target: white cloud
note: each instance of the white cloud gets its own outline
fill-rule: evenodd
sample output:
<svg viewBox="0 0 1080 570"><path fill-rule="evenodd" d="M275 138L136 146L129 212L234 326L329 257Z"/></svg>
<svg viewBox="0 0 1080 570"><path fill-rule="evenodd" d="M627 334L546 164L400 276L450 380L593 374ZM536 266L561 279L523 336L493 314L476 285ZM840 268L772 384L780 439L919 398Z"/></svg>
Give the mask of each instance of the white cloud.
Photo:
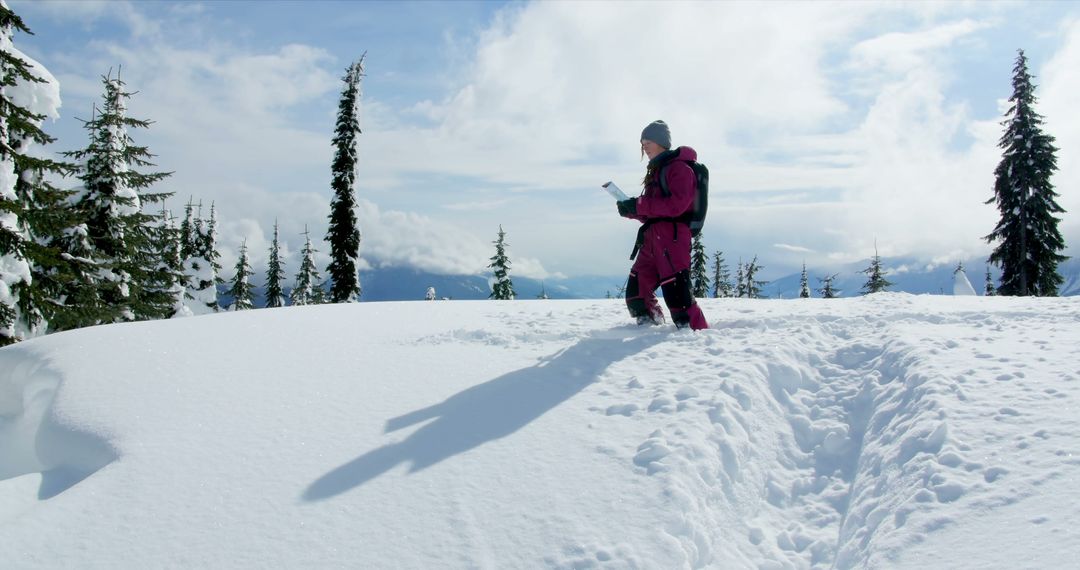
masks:
<svg viewBox="0 0 1080 570"><path fill-rule="evenodd" d="M889 31L852 43L874 17L904 10L894 5L846 4L847 9L811 4L672 3L659 10L652 4L534 3L506 12L480 39L472 67L462 86L440 103L425 102L414 109L441 123L431 130L373 132L372 162L397 172L411 167L394 149L412 144L425 159L419 168L483 178L495 188L522 184L538 197L494 209L473 209L472 219L500 217L530 251L544 251L568 261L575 253L551 238L562 223L564 208L601 208L587 192L564 193L613 176L621 183L641 176L635 143L642 125L658 117L673 125L675 143L691 143L713 170L714 202L708 234L718 249L765 248L753 243L801 243L808 251L829 251L853 260L867 257L876 236L884 254L934 255L961 247L975 254L986 249L979 238L993 227L993 208L986 207L997 134L971 115L966 102L944 97L954 71L940 55L989 26L986 21L953 18L940 6L907 32ZM852 107L833 77L840 71L874 88L868 107ZM601 257L594 252L592 262L577 267L620 268L623 256ZM806 252L777 247L773 261L789 264ZM739 202L758 205L733 208L732 194L771 194ZM551 210L537 217L539 195L548 197ZM498 204L482 194L465 203ZM630 232L618 228L617 243L630 242ZM828 67L838 52L842 55L840 68ZM819 189L831 189L833 200L826 200ZM583 227L574 233L583 237L594 232Z"/></svg>
<svg viewBox="0 0 1080 570"><path fill-rule="evenodd" d="M367 200L359 200L358 217L363 232L361 256L370 261L377 260L382 265L419 267L431 272L449 274L477 274L484 271L494 250L492 246L455 226L414 213L395 211L382 212L377 205ZM512 256L513 274L528 277L542 278L550 276L540 261L526 257Z"/></svg>
<svg viewBox="0 0 1080 570"><path fill-rule="evenodd" d="M780 243L776 243L778 244L773 244L773 247L779 249L795 253L814 253L814 250L805 247Z"/></svg>
<svg viewBox="0 0 1080 570"><path fill-rule="evenodd" d="M1080 251L1080 197L1080 126L1076 119L1076 113L1080 106L1080 74L1075 70L1080 69L1080 18L1074 18L1062 23L1062 46L1040 70L1031 70L1040 75L1035 81L1039 85L1036 94L1039 99L1037 110L1045 116L1044 131L1055 137L1059 151L1057 155L1059 171L1051 178L1059 197L1058 202L1066 211L1059 226L1073 255Z"/></svg>
<svg viewBox="0 0 1080 570"><path fill-rule="evenodd" d="M144 37L156 35L161 32L161 22L148 17L130 2L123 0L47 0L49 1L31 2L24 7L21 2L17 8L20 12L26 9L31 9L59 20L70 20L88 26L104 19L114 19L125 25L134 37Z"/></svg>
<svg viewBox="0 0 1080 570"><path fill-rule="evenodd" d="M762 263L779 269L800 264L868 259L876 237L883 255L939 256L956 250L979 254L996 215L986 201L997 159L998 117L979 117L949 89L960 80L949 52L973 43L991 27L976 5L672 2L665 3L539 2L508 7L486 30L464 42L442 38L465 66L447 73L458 81L444 96L422 101L363 97L358 180L364 236L361 253L368 264L413 264L441 271L477 272L486 265L499 223L510 233L516 271L543 277L546 266L567 273L623 273L634 232L633 225L619 218L598 184L612 178L631 194L642 172L636 139L645 123L660 117L672 124L676 144L692 144L713 172L713 196L705 243L730 257L762 255ZM135 95L131 114L156 121L149 134L135 139L158 154L162 169L177 171L167 189L219 203L225 243L266 243L276 216L294 256L305 224L321 240L328 210L330 142L341 72L348 62L319 47L289 44L266 50L241 49L220 38L182 43L144 32L136 41L99 41L60 73L68 113L84 116L101 91L95 76L120 63ZM1069 114L1076 107L1079 28L1074 21L1064 26L1065 46L1042 70L1042 107L1062 149L1080 144ZM1080 165L1063 150L1057 182L1065 207L1075 211ZM99 3L79 10L134 22L122 10L144 13L139 5ZM373 68L369 61L370 83L396 70ZM189 10L183 18L213 17L212 11Z"/></svg>
<svg viewBox="0 0 1080 570"><path fill-rule="evenodd" d="M928 57L940 56L941 50L949 47L957 41L968 36L981 29L987 27L988 23L967 19L913 32L890 32L855 44L850 51L852 67L866 72L886 71L892 73L903 73L926 66Z"/></svg>

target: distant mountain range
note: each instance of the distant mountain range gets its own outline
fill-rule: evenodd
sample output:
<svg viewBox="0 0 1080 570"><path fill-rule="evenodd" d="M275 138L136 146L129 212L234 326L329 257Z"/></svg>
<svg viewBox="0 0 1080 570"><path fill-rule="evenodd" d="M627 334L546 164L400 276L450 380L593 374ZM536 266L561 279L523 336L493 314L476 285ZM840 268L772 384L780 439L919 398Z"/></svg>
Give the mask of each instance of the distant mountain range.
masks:
<svg viewBox="0 0 1080 570"><path fill-rule="evenodd" d="M479 275L440 275L409 267L388 267L360 272L360 277L363 290L362 299L368 301L380 301L424 299L428 287L435 287L437 298L463 300L487 299L491 292L491 285L487 276ZM612 296L620 296L619 288L625 283L625 277L606 277L588 276L564 279L540 280L510 275L518 299L536 299L543 293L553 299L604 298L609 291Z"/></svg>
<svg viewBox="0 0 1080 570"><path fill-rule="evenodd" d="M956 262L934 266L913 258L882 258L887 280L894 284L888 290L916 294L952 294L955 277ZM808 279L812 297L820 297L818 290L822 285L820 279L829 274L836 274L832 287L839 291L839 297L851 297L860 295L868 276L862 272L870 266L870 260L865 261L844 266L838 270L828 271L816 271L812 268L807 267ZM775 280L763 287L763 294L771 298L791 298L799 296L801 273L794 273ZM1065 281L1060 291L1062 296L1080 295L1080 259L1070 259L1058 267ZM973 258L964 261L965 274L977 293L981 295L985 291L987 265L984 258ZM995 287L1001 271L991 265L990 270Z"/></svg>
<svg viewBox="0 0 1080 570"><path fill-rule="evenodd" d="M360 272L364 301L424 300L428 287L434 287L438 299L471 300L488 299L491 289L488 277L481 275L441 275L409 267L385 267ZM550 299L584 299L622 296L621 287L625 285L626 276L582 276L562 279L538 280L511 275L518 300L537 299L543 291ZM913 258L882 258L887 279L894 284L888 290L916 294L952 294L956 264L930 266ZM821 278L829 274L836 274L833 285L841 297L859 296L868 276L861 272L870 265L867 260L827 272L807 268L812 297L820 297ZM769 298L798 298L800 287L800 273L794 273L769 282L761 291ZM1065 280L1061 290L1063 296L1080 295L1080 259L1071 259L1058 267ZM965 273L978 295L985 291L985 259L964 260ZM256 306L264 306L262 284L256 288ZM219 298L222 305L227 307L232 302L223 291L228 288L223 286ZM991 274L996 283L1000 272L991 266Z"/></svg>

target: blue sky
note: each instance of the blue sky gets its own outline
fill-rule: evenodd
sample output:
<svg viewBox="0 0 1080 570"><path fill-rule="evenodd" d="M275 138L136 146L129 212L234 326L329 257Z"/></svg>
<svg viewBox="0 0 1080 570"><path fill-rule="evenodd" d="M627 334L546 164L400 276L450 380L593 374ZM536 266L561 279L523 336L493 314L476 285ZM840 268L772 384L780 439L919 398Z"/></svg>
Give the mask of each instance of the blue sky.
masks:
<svg viewBox="0 0 1080 570"><path fill-rule="evenodd" d="M1039 108L1061 149L1055 184L1067 213L1062 225L1068 245L1080 239L1080 145L1080 76L1080 2L825 3L651 2L76 2L8 0L36 34L16 36L16 45L46 67L60 82L64 106L47 131L58 138L53 151L77 149L87 142L80 125L102 93L100 76L120 67L133 96L130 115L155 122L133 137L157 154L159 167L177 173L160 188L177 193L172 205L178 214L188 197L218 204L226 263L244 239L261 265L277 218L292 256L299 251L305 225L319 238L324 234L330 194L331 133L344 68L366 51L357 184L365 264L418 265L434 271L476 273L486 265L500 223L506 228L517 273L538 277L624 273L635 227L618 215L599 185L610 179L631 192L643 172L636 141L644 124L661 117L672 126L675 143L694 146L713 174L713 192L705 245L734 261L758 256L769 278L795 271L804 260L813 273L870 257L876 240L880 253L944 264L990 251L980 237L990 232L997 215L988 200L1016 49L1024 47L1039 86Z"/></svg>

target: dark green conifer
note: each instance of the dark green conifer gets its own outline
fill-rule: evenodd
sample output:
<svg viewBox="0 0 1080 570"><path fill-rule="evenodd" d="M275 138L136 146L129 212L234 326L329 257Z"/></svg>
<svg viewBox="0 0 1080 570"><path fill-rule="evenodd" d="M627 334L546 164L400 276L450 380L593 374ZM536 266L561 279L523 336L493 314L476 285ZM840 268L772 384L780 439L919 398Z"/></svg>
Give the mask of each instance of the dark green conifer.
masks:
<svg viewBox="0 0 1080 570"><path fill-rule="evenodd" d="M985 237L988 243L998 243L988 260L1002 269L999 294L1018 296L1057 296L1063 280L1056 267L1069 258L1060 254L1066 247L1058 226L1060 220L1056 215L1065 211L1056 201L1057 196L1050 178L1057 169L1055 139L1042 131L1043 117L1033 109L1036 103L1035 90L1023 50L1019 50L1013 72L1011 106L1002 123L1006 128L998 146L1004 150L1003 157L995 170L994 196L986 203L996 203L1001 216L994 230Z"/></svg>

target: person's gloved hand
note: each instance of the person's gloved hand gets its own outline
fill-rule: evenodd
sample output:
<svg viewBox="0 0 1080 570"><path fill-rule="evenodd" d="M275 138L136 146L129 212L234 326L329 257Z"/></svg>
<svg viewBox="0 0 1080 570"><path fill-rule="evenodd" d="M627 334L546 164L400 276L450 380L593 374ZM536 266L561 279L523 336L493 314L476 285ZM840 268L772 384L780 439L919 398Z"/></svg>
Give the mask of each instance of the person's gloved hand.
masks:
<svg viewBox="0 0 1080 570"><path fill-rule="evenodd" d="M631 217L636 215L637 201L635 197L627 200L617 201L617 209L621 217Z"/></svg>

